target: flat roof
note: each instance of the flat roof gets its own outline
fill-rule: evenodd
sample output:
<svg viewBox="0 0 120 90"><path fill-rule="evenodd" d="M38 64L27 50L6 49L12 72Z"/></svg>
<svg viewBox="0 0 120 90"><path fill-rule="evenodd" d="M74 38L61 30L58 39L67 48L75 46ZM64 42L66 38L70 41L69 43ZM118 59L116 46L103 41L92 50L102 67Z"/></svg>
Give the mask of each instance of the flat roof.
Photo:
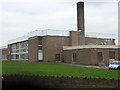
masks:
<svg viewBox="0 0 120 90"><path fill-rule="evenodd" d="M1 47L0 48L1 49L7 49L7 46L3 46Z"/></svg>
<svg viewBox="0 0 120 90"><path fill-rule="evenodd" d="M8 45L9 44L15 43L23 41L28 40L28 38L38 36L48 36L46 35L53 36L69 36L69 31L61 30L47 29L43 30L36 30L28 33L27 35L13 39L8 41Z"/></svg>
<svg viewBox="0 0 120 90"><path fill-rule="evenodd" d="M50 29L46 29L44 30L37 30L30 32L27 34L21 37L16 38L8 41L7 43L10 44L24 41L28 40L28 38L38 36L70 36L70 30L60 30ZM112 39L114 39L114 34L108 34L102 33L88 32L89 33L85 33L85 37L99 38Z"/></svg>
<svg viewBox="0 0 120 90"><path fill-rule="evenodd" d="M80 49L89 49L93 48L100 49L110 49L108 48L113 49L118 49L118 46L120 49L120 46L114 45L83 45L79 46L63 46L63 50L67 50Z"/></svg>

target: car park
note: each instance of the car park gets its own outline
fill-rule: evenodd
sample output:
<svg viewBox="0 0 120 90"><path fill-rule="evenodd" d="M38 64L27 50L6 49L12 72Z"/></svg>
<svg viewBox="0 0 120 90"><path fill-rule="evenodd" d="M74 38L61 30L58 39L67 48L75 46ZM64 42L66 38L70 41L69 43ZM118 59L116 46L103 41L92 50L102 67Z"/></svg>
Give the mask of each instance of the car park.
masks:
<svg viewBox="0 0 120 90"><path fill-rule="evenodd" d="M109 69L120 70L120 61L112 61L109 65L108 67Z"/></svg>

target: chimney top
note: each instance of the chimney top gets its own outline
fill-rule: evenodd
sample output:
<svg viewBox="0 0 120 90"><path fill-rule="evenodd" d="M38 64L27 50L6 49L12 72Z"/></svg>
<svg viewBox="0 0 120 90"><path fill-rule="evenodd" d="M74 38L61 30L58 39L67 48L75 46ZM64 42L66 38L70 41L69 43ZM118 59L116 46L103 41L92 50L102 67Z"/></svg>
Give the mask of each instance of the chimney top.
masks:
<svg viewBox="0 0 120 90"><path fill-rule="evenodd" d="M82 1L78 1L80 2L76 2L79 3L85 3Z"/></svg>

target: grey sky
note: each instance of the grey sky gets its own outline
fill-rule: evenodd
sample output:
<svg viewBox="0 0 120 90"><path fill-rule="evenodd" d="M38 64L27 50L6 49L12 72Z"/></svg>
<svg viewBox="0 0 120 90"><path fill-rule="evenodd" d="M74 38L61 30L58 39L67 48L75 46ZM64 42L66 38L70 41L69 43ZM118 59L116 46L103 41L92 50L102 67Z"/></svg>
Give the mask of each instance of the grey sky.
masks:
<svg viewBox="0 0 120 90"><path fill-rule="evenodd" d="M3 21L1 22L0 23L0 35L1 39L0 46L2 46L6 45L8 40L21 36L25 35L29 32L36 30L50 29L67 30L77 30L77 15L76 4L78 0L1 0L0 3L1 3L0 7L0 14L1 12L0 19ZM104 0L102 1L104 2L98 2L102 0L92 0L89 3L90 0L82 0L85 1L85 26L86 32L92 32L109 33L116 34L117 37L118 31L118 0L109 0L109 2Z"/></svg>

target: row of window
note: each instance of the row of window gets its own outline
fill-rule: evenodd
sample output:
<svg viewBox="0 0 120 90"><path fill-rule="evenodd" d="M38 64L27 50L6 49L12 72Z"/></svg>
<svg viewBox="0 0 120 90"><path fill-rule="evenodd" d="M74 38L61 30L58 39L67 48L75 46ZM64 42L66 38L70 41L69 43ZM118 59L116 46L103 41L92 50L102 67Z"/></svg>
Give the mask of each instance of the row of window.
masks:
<svg viewBox="0 0 120 90"><path fill-rule="evenodd" d="M97 55L97 59L100 61L104 60L103 59L103 52L98 52ZM110 51L109 54L109 59L115 59L115 52L114 51ZM77 55L78 54L74 53L72 55L72 61L76 61L77 59Z"/></svg>
<svg viewBox="0 0 120 90"><path fill-rule="evenodd" d="M21 49L19 50L11 50L12 53L17 53L24 52L28 52L28 49Z"/></svg>
<svg viewBox="0 0 120 90"><path fill-rule="evenodd" d="M15 49L28 47L28 41L23 41L25 42L16 43L11 46L11 49Z"/></svg>
<svg viewBox="0 0 120 90"><path fill-rule="evenodd" d="M1 55L0 57L0 61L1 60L7 59L7 55Z"/></svg>
<svg viewBox="0 0 120 90"><path fill-rule="evenodd" d="M11 55L11 59L28 59L28 54L13 54L15 55Z"/></svg>
<svg viewBox="0 0 120 90"><path fill-rule="evenodd" d="M28 41L23 41L25 42L22 42L11 45L11 52L13 53L26 52L28 51Z"/></svg>
<svg viewBox="0 0 120 90"><path fill-rule="evenodd" d="M115 59L115 52L114 51L110 51L109 54L109 59ZM102 52L98 52L97 55L97 57L100 61L103 60L103 53Z"/></svg>

